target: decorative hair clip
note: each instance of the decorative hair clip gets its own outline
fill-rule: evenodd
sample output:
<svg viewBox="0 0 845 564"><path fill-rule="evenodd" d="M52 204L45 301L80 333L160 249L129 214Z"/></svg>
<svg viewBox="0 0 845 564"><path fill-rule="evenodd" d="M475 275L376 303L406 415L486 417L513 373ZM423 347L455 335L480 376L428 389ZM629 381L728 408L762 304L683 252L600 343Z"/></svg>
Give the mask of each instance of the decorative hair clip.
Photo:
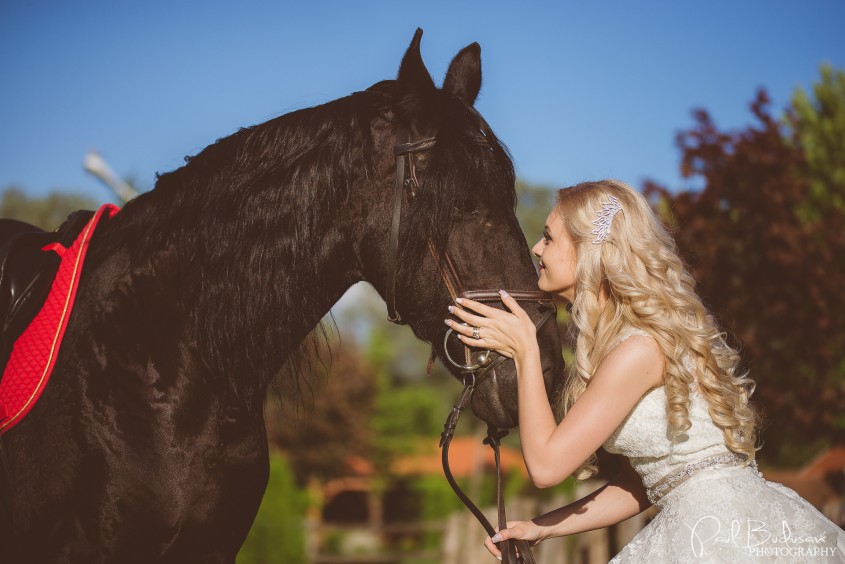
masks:
<svg viewBox="0 0 845 564"><path fill-rule="evenodd" d="M601 209L596 211L597 219L591 223L598 227L590 233L596 235L593 244L600 244L608 236L614 216L620 211L622 211L622 207L617 198L611 195L608 202L603 203Z"/></svg>

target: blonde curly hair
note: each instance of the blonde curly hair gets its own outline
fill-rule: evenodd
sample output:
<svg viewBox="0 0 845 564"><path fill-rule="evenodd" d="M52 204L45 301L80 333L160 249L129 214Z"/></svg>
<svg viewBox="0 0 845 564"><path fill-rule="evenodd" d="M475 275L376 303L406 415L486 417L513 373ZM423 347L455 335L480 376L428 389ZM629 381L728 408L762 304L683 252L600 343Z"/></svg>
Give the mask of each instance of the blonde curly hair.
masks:
<svg viewBox="0 0 845 564"><path fill-rule="evenodd" d="M577 333L575 356L559 407L564 415L585 389L590 379L626 328L639 328L656 340L665 357L663 380L667 398L667 418L671 440L682 440L689 429L690 386L697 380L713 421L723 431L726 445L731 451L744 455L748 465L755 458L758 416L749 400L756 384L739 368L739 352L727 344L725 336L694 290L695 283L678 254L674 240L659 221L644 196L626 184L615 180L582 183L559 191L555 208L575 246L577 260L575 298L571 308L572 319ZM609 231L601 243L594 243L597 213L611 196L617 198L622 209L612 220ZM594 453L576 472L577 479L584 479L598 471ZM603 287L608 298L604 307L600 307L599 296Z"/></svg>

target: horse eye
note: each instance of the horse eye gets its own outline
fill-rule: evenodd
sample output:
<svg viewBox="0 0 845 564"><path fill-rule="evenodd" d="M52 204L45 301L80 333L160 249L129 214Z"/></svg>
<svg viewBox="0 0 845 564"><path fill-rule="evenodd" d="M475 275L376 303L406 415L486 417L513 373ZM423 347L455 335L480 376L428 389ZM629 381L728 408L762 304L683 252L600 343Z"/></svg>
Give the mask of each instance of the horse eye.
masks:
<svg viewBox="0 0 845 564"><path fill-rule="evenodd" d="M480 215L481 211L478 207L463 208L456 206L452 208L455 214L455 215L462 216L475 216Z"/></svg>
<svg viewBox="0 0 845 564"><path fill-rule="evenodd" d="M476 200L467 198L457 202L453 208L455 213L465 215L477 215L481 213L481 208L480 203Z"/></svg>

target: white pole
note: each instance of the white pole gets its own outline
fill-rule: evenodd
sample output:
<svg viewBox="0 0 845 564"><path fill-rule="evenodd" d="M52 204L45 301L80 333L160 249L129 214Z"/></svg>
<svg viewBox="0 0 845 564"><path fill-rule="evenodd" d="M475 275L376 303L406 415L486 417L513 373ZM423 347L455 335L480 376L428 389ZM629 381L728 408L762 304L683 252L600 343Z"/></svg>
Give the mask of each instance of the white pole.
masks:
<svg viewBox="0 0 845 564"><path fill-rule="evenodd" d="M89 151L84 160L83 165L85 170L95 176L110 188L123 202L127 202L137 196L138 192L117 176L108 165L101 155L95 151Z"/></svg>

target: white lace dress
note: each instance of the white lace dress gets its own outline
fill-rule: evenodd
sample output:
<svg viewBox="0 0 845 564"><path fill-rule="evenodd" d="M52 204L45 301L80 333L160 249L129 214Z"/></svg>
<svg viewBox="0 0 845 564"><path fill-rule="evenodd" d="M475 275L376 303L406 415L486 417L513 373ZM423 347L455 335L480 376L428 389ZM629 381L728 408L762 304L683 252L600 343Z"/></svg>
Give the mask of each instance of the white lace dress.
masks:
<svg viewBox="0 0 845 564"><path fill-rule="evenodd" d="M610 563L769 562L845 563L845 532L792 490L778 483L766 481L754 466L740 467L735 456L725 445L722 431L712 422L705 400L694 386L691 390L690 427L685 439L673 443L668 437L665 393L662 386L647 392L603 446L607 451L624 455L642 478L651 500L660 511ZM633 329L620 337L619 342L635 334L646 334Z"/></svg>

